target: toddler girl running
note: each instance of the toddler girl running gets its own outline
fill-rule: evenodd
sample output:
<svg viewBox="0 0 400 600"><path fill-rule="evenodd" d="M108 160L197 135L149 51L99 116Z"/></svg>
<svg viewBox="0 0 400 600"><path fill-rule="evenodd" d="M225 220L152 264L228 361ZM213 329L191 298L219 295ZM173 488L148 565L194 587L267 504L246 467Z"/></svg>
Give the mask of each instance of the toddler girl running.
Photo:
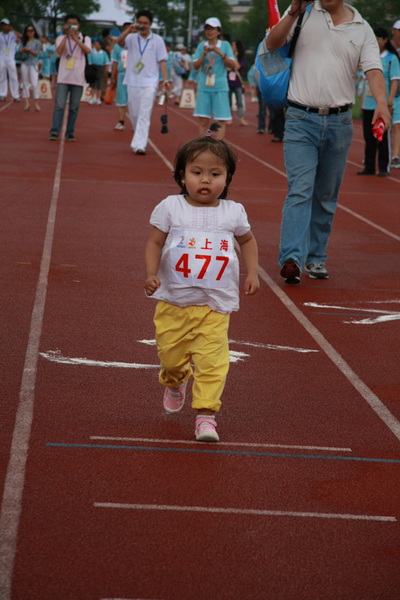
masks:
<svg viewBox="0 0 400 600"><path fill-rule="evenodd" d="M159 382L166 387L162 403L167 413L177 413L183 408L188 378L193 375L192 407L197 411L195 430L196 441L218 442L215 417L220 408L220 400L229 367L228 330L230 313L239 309L239 263L234 246L235 239L239 245L247 273L244 285L245 294L253 295L259 289L257 244L250 228L245 210L241 204L225 199L236 167L236 157L231 149L224 141L215 139L209 135L187 143L178 151L175 161L174 177L181 189L181 194L167 197L155 207L150 219L153 228L147 243L145 253L146 280L145 292L158 300L155 312L156 342L161 365Z"/></svg>

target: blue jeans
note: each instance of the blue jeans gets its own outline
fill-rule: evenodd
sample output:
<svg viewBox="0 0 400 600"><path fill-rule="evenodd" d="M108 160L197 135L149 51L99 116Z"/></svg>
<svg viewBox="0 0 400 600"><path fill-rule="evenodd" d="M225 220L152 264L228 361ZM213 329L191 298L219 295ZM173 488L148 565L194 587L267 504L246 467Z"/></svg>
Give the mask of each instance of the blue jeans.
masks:
<svg viewBox="0 0 400 600"><path fill-rule="evenodd" d="M67 122L66 134L73 134L77 117L78 115L83 88L82 86L68 84L62 83L58 83L56 89L55 103L53 115L53 120L51 129L51 133L55 133L59 134L61 129L64 112L67 101L68 94L70 94L69 103L68 121Z"/></svg>
<svg viewBox="0 0 400 600"><path fill-rule="evenodd" d="M229 91L229 99L231 110L232 108L232 97L234 94L236 98L237 108L237 115L239 118L243 118L244 116L243 95L243 91L242 87L236 87L234 88L230 88Z"/></svg>
<svg viewBox="0 0 400 600"><path fill-rule="evenodd" d="M279 252L279 265L282 266L287 259L292 258L297 261L301 269L309 263L325 263L327 257L326 250L337 205L339 189L344 175L348 151L352 140L352 115L350 111L324 116L288 106L286 116L284 138L284 156L288 182L288 192L282 212L281 233Z"/></svg>

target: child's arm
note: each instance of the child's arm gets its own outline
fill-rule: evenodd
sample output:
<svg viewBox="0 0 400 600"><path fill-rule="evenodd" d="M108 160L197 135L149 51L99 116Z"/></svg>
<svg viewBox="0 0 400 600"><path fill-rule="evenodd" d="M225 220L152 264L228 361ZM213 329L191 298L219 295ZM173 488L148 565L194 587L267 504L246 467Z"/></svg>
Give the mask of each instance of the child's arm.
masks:
<svg viewBox="0 0 400 600"><path fill-rule="evenodd" d="M252 295L256 293L260 287L260 284L258 274L258 250L255 238L251 231L242 236L236 236L235 238L240 246L242 257L246 267L247 273L244 288L245 294Z"/></svg>
<svg viewBox="0 0 400 600"><path fill-rule="evenodd" d="M146 272L145 289L147 295L151 296L160 287L161 283L157 275L162 249L166 240L167 234L155 227L153 229L147 242L145 250L145 268Z"/></svg>

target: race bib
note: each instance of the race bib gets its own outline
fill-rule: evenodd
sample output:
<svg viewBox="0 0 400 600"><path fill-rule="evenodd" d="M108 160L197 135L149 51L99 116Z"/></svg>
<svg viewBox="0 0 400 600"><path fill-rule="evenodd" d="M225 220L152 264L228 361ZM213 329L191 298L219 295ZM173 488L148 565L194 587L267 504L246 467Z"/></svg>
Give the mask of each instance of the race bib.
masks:
<svg viewBox="0 0 400 600"><path fill-rule="evenodd" d="M200 287L211 289L226 288L229 283L235 258L234 242L233 237L230 233L223 232L219 233L208 233L199 231L173 230L169 247L172 277L175 282L183 286Z"/></svg>

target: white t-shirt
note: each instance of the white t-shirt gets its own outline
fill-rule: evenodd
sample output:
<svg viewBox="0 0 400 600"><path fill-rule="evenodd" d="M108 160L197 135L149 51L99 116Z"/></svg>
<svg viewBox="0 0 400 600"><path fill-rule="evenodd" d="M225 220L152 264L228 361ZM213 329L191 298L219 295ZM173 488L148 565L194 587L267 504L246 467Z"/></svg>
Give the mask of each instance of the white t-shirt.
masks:
<svg viewBox="0 0 400 600"><path fill-rule="evenodd" d="M161 281L161 286L152 297L182 307L197 305L202 306L207 305L216 312L228 313L239 309L239 262L234 246L234 237L246 234L251 229L243 205L230 200L219 200L218 207L194 207L188 203L183 195L173 195L166 198L155 207L150 219L150 223L168 235L163 248L158 275Z"/></svg>
<svg viewBox="0 0 400 600"><path fill-rule="evenodd" d="M0 60L7 62L15 60L15 55L16 45L19 43L19 39L13 31L10 31L6 34L3 32L0 33Z"/></svg>
<svg viewBox="0 0 400 600"><path fill-rule="evenodd" d="M372 29L355 8L346 5L354 14L353 21L334 26L330 13L322 8L320 1L316 0L310 12L306 12L300 34L295 48L288 94L288 99L304 105L322 108L343 106L354 103L355 89L358 70L367 71L373 69L382 69L378 44ZM288 40L293 36L295 23L289 35Z"/></svg>
<svg viewBox="0 0 400 600"><path fill-rule="evenodd" d="M123 83L128 86L141 87L157 87L159 80L159 62L166 61L168 57L164 41L160 36L151 32L147 38L141 37L139 33L128 34L125 40L125 47L128 51L127 67Z"/></svg>

